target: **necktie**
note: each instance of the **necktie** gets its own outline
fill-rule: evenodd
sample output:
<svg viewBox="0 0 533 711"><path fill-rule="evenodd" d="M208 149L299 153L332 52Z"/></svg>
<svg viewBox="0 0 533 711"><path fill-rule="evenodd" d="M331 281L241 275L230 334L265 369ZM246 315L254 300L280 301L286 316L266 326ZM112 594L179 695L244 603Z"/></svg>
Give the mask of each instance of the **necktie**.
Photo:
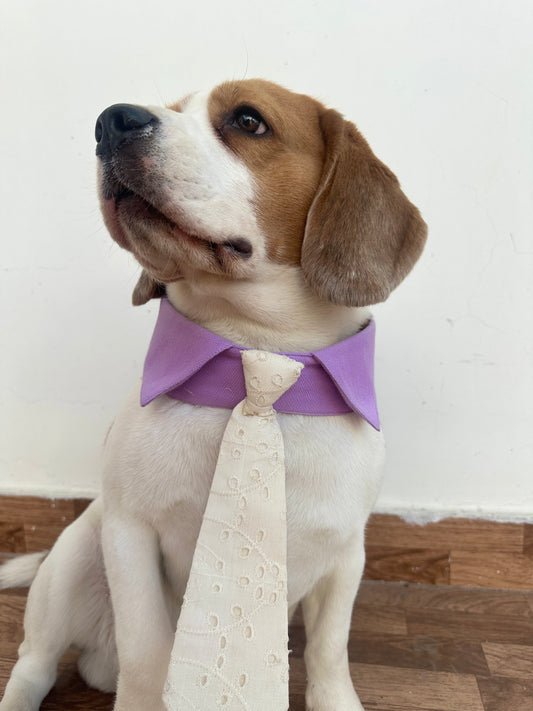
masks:
<svg viewBox="0 0 533 711"><path fill-rule="evenodd" d="M282 436L272 404L297 381L303 366L286 356L251 350L241 352L247 397L234 408L224 434L177 627L163 698L168 711L281 711L288 710L288 664L285 471Z"/></svg>

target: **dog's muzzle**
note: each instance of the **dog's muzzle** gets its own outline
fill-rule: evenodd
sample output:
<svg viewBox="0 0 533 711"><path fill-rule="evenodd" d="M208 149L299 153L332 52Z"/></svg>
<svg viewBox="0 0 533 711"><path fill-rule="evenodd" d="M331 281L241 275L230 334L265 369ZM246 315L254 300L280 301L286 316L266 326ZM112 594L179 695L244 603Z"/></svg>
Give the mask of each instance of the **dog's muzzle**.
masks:
<svg viewBox="0 0 533 711"><path fill-rule="evenodd" d="M95 129L95 137L97 142L96 155L102 159L110 158L117 149L125 142L146 131L148 127L156 125L160 121L153 113L142 107L129 104L114 104L103 111L97 119Z"/></svg>

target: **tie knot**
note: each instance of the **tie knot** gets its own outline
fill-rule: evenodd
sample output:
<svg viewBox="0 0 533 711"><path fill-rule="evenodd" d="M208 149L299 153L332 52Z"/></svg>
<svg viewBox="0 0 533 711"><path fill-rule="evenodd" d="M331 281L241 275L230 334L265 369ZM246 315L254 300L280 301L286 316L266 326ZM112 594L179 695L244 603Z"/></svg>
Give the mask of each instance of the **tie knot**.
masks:
<svg viewBox="0 0 533 711"><path fill-rule="evenodd" d="M266 416L273 413L273 404L297 381L304 366L299 362L283 355L255 350L241 351L246 389L246 399L243 406L243 414L248 415L257 415Z"/></svg>

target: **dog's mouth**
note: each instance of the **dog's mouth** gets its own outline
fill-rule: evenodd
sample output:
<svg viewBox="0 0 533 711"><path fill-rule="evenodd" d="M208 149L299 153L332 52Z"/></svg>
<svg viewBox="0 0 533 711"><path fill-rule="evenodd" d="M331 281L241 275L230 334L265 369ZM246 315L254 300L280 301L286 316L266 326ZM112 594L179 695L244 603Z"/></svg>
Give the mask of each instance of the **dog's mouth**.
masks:
<svg viewBox="0 0 533 711"><path fill-rule="evenodd" d="M252 244L245 238L237 236L233 238L220 241L203 235L193 233L172 220L157 207L142 195L132 190L127 186L115 180L111 181L102 180L101 205L105 223L115 241L121 246L127 249L132 250L131 239L130 235L136 232L135 227L143 224L143 233L147 232L145 227L149 226L151 231L182 242L186 242L189 246L206 250L216 255L222 250L227 255L243 260L248 260L253 254Z"/></svg>

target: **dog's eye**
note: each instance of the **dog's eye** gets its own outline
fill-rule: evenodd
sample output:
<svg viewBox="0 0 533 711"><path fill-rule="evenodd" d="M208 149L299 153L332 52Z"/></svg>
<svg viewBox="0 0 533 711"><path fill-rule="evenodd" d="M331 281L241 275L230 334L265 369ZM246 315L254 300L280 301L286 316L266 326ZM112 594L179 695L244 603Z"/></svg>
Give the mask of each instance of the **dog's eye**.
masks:
<svg viewBox="0 0 533 711"><path fill-rule="evenodd" d="M268 131L268 127L259 112L250 107L243 107L238 109L234 115L232 125L237 128L247 133L255 135L263 135Z"/></svg>

